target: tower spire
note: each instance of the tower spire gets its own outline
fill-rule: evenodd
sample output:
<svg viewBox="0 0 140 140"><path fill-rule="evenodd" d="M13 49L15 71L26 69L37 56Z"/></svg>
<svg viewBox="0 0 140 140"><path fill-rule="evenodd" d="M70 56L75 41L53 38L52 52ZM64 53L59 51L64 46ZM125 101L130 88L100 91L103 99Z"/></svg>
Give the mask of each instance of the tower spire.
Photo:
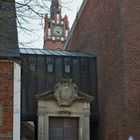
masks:
<svg viewBox="0 0 140 140"><path fill-rule="evenodd" d="M62 18L61 11L61 1L59 0L51 0L50 15L50 16L49 18L46 14L45 19L44 36L44 48L47 49L51 49L55 50L56 49L60 49L62 50L64 46L64 44L68 36L69 30L68 18L67 16L63 17Z"/></svg>
<svg viewBox="0 0 140 140"><path fill-rule="evenodd" d="M51 15L51 18L54 19L56 14L61 14L61 11L60 0L52 0L50 11Z"/></svg>

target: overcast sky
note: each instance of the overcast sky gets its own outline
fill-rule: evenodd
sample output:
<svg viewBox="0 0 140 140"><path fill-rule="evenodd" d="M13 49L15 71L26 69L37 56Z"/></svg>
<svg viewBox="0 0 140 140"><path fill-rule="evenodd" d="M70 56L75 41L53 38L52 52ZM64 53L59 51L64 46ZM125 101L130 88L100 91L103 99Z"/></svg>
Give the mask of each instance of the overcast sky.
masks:
<svg viewBox="0 0 140 140"><path fill-rule="evenodd" d="M24 33L26 32L20 30L18 34L19 43L20 42L21 42L25 45L23 46L19 44L20 47L26 47L39 48L43 48L43 34L44 30L42 24L43 22L44 24L44 21L40 19L36 20L30 20L30 24L27 25L27 29L28 28L32 29L32 32L27 34L28 33ZM76 14L80 7L82 2L84 1L82 0L61 0L62 6L62 16L64 16L66 14L68 17L70 25L71 26L75 18ZM26 42L31 42L29 43L24 43ZM21 1L19 0L18 0L16 1ZM46 14L46 12L43 13Z"/></svg>

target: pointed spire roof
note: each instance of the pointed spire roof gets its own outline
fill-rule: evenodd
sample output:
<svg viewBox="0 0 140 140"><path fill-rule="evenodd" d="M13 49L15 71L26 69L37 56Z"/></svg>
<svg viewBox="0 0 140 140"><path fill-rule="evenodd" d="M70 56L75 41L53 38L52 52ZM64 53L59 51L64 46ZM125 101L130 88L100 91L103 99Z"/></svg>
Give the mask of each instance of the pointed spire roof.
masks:
<svg viewBox="0 0 140 140"><path fill-rule="evenodd" d="M51 7L50 8L51 18L54 19L56 14L59 14L57 13L61 14L61 11L60 0L52 0Z"/></svg>

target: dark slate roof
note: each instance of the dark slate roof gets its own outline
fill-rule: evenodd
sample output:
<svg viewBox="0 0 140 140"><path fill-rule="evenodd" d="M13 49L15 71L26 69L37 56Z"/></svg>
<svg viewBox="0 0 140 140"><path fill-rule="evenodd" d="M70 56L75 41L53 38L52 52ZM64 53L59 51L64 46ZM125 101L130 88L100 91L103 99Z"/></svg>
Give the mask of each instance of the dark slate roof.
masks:
<svg viewBox="0 0 140 140"><path fill-rule="evenodd" d="M0 1L0 56L3 57L14 57L19 56L19 51L18 44L17 33L16 18L15 3L13 2L8 2Z"/></svg>
<svg viewBox="0 0 140 140"><path fill-rule="evenodd" d="M52 50L44 49L30 48L20 48L20 54L24 54L37 55L49 55L60 56L64 56L79 57L95 57L95 55L86 53L85 52L71 51L57 50Z"/></svg>

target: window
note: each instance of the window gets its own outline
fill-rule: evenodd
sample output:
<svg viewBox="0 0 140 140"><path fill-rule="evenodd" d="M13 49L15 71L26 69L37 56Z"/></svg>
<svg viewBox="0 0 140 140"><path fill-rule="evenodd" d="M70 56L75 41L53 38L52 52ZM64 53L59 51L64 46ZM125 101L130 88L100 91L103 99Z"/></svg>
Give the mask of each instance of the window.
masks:
<svg viewBox="0 0 140 140"><path fill-rule="evenodd" d="M53 72L53 64L47 64L47 71L49 72Z"/></svg>
<svg viewBox="0 0 140 140"><path fill-rule="evenodd" d="M68 74L71 72L71 58L69 57L65 57L64 60L64 71L67 75Z"/></svg>
<svg viewBox="0 0 140 140"><path fill-rule="evenodd" d="M82 74L88 74L88 66L85 64L83 64L82 67Z"/></svg>
<svg viewBox="0 0 140 140"><path fill-rule="evenodd" d="M35 71L36 70L36 66L35 63L31 63L30 66L30 71Z"/></svg>
<svg viewBox="0 0 140 140"><path fill-rule="evenodd" d="M70 65L69 64L65 64L65 65L64 69L65 73L70 73L71 69L70 71Z"/></svg>

